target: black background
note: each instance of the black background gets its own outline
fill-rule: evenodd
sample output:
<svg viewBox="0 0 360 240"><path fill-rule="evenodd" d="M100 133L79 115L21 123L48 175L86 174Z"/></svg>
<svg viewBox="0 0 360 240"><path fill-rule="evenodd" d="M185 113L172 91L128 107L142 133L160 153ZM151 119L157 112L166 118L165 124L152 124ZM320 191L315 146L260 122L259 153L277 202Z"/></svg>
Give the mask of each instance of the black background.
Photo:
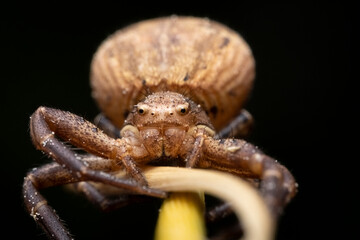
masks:
<svg viewBox="0 0 360 240"><path fill-rule="evenodd" d="M257 73L255 86L246 108L255 116L256 125L250 140L290 169L299 183L299 193L286 209L279 225L277 239L306 239L336 237L354 239L357 231L359 208L357 163L359 159L357 151L358 140L355 117L359 113L355 82L359 80L355 65L358 26L356 22L357 9L353 6L337 5L281 5L259 4L250 6L241 3L236 6L218 2L202 4L198 7L175 1L171 6L152 3L148 6L138 2L136 7L102 2L77 6L56 1L50 1L37 6L20 4L1 7L1 95L6 97L1 102L3 112L1 119L2 152L1 183L2 218L6 222L1 228L3 234L8 233L12 238L45 239L44 235L25 211L22 203L21 188L23 178L28 170L49 161L31 145L28 126L29 117L38 106L44 105L71 111L91 120L97 113L96 105L90 96L89 77L89 65L93 54L102 40L114 31L131 23L144 19L174 14L206 17L224 23L242 34L252 48L257 64ZM158 203L134 206L108 214L100 213L82 198L66 192L59 187L44 192L51 205L55 208L77 239L123 239L134 238L151 239L157 213Z"/></svg>

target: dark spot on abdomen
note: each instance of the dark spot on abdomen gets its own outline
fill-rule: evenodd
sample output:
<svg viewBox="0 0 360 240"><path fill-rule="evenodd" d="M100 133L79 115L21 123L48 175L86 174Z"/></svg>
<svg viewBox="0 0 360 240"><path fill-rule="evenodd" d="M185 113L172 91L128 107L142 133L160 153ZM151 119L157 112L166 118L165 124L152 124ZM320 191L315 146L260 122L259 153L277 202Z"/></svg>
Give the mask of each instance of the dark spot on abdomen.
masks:
<svg viewBox="0 0 360 240"><path fill-rule="evenodd" d="M219 48L223 48L227 46L229 44L230 40L229 38L225 37L224 36L223 41L219 47Z"/></svg>

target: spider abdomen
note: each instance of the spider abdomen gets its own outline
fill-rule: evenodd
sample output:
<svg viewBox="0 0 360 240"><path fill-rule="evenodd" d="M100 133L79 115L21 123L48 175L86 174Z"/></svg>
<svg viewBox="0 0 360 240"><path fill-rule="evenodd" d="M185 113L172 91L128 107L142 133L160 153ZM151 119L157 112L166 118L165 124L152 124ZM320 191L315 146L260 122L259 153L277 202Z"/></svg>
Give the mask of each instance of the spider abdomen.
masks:
<svg viewBox="0 0 360 240"><path fill-rule="evenodd" d="M163 91L171 91L183 94L202 106L207 113L215 129L219 130L231 121L239 112L251 89L255 73L254 69L255 65L250 48L240 35L223 25L206 19L190 17L169 17L144 21L130 26L115 33L102 43L93 59L91 73L91 83L94 97L103 113L117 126L121 127L129 111L148 93Z"/></svg>

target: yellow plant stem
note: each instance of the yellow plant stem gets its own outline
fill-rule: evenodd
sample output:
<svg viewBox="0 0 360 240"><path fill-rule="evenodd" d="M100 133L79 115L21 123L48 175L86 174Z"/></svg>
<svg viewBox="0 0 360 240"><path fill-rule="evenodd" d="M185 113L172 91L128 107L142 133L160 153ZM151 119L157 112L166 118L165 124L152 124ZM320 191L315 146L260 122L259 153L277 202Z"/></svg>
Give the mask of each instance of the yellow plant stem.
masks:
<svg viewBox="0 0 360 240"><path fill-rule="evenodd" d="M186 192L173 192L163 203L159 215L155 233L155 240L182 240L187 239L198 240L202 240L206 238L206 233L204 219L204 193Z"/></svg>

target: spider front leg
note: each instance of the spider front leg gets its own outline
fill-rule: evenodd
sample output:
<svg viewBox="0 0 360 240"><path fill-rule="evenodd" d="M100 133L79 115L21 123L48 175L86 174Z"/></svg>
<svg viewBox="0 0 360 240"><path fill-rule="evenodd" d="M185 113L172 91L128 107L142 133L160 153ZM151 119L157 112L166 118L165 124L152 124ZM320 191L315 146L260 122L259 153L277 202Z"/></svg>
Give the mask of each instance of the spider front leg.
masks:
<svg viewBox="0 0 360 240"><path fill-rule="evenodd" d="M283 208L296 193L297 188L295 180L291 173L287 169L272 158L264 154L256 147L242 140L234 139L225 139L217 140L210 137L205 137L202 149L203 158L198 162L198 166L214 168L228 171L249 177L255 177L260 179L260 190L266 203L274 218L277 218L281 213Z"/></svg>
<svg viewBox="0 0 360 240"><path fill-rule="evenodd" d="M33 218L42 228L47 235L52 239L72 239L69 231L65 228L60 219L52 208L48 204L45 198L40 194L39 189L70 183L78 181L78 179L74 178L68 171L56 163L52 163L34 169L28 173L24 180L23 187L23 195L26 208L29 213Z"/></svg>
<svg viewBox="0 0 360 240"><path fill-rule="evenodd" d="M35 168L28 173L24 180L23 187L23 194L25 206L29 213L51 239L71 239L71 235L55 212L47 202L45 198L41 195L40 190L47 188L71 183L78 184L81 191L88 191L88 197L102 207L108 210L120 207L127 203L137 199L141 199L140 196L134 195L124 195L128 197L119 196L118 199L111 199L114 201L107 201L106 196L102 196L89 186L91 184L83 181L87 178L83 176L81 177L75 176L67 169L57 163L56 162L44 165L38 168ZM89 155L91 156L77 156L90 168L94 170L112 170L112 163L106 159ZM134 187L137 187L137 183L130 180L124 180ZM120 190L117 188L112 188L115 190Z"/></svg>
<svg viewBox="0 0 360 240"><path fill-rule="evenodd" d="M138 203L142 203L150 200L150 197L145 196L141 195L137 195L129 194L117 191L114 194L106 192L101 191L104 186L101 184L97 184L93 182L92 183L82 181L84 182L74 183L74 190L82 193L88 200L102 211L108 212L133 204Z"/></svg>
<svg viewBox="0 0 360 240"><path fill-rule="evenodd" d="M91 182L81 181L67 186L76 193L81 193L92 203L102 211L107 212L135 203L143 202L152 198L142 195L135 195L117 188L97 182ZM96 169L100 166L106 167L111 170L111 163L106 159L89 154L82 154L77 157L88 164L92 169ZM114 172L112 174L117 177L123 178L122 171L120 173Z"/></svg>
<svg viewBox="0 0 360 240"><path fill-rule="evenodd" d="M141 175L128 152L128 146L126 140L111 138L97 128L96 126L80 117L71 113L55 109L45 107L41 107L31 116L30 127L31 137L36 148L46 153L62 166L68 169L75 178L100 182L111 185L138 193L158 197L166 197L164 192L144 186L146 180L141 179ZM81 161L71 149L63 144L56 136L81 148L88 152L104 158L111 162L112 170L121 169L121 162L128 172L138 180L137 184L130 180L116 178L100 169L94 170L87 166L85 162ZM113 161L118 160L119 162Z"/></svg>

